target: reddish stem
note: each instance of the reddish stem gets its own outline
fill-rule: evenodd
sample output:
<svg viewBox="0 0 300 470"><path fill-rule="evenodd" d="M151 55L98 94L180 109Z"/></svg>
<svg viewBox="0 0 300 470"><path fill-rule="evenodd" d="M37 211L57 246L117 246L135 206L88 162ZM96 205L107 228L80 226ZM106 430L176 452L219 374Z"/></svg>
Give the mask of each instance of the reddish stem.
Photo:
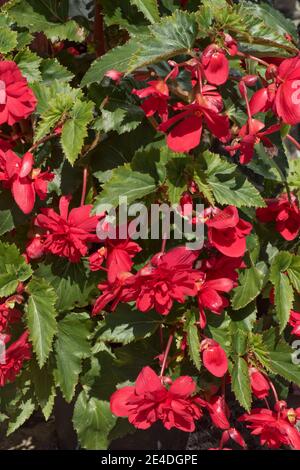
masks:
<svg viewBox="0 0 300 470"><path fill-rule="evenodd" d="M286 137L291 142L295 145L298 150L300 150L300 143L296 141L296 139L289 134L287 134Z"/></svg>
<svg viewBox="0 0 300 470"><path fill-rule="evenodd" d="M88 172L87 168L84 168L83 175L83 183L82 190L81 201L80 205L83 206L85 201L86 196L87 184Z"/></svg>
<svg viewBox="0 0 300 470"><path fill-rule="evenodd" d="M104 26L102 8L98 2L97 0L96 0L95 9L94 33L94 40L96 51L96 56L99 57L105 54L105 47Z"/></svg>
<svg viewBox="0 0 300 470"><path fill-rule="evenodd" d="M161 252L164 253L166 248L166 243L167 241L166 236L164 233L162 241Z"/></svg>
<svg viewBox="0 0 300 470"><path fill-rule="evenodd" d="M270 381L269 380L270 386L274 395L275 400L276 404L279 400L277 392L272 382Z"/></svg>
<svg viewBox="0 0 300 470"><path fill-rule="evenodd" d="M257 57L247 54L240 52L239 51L237 55L244 58L253 60L267 67L270 65L265 61Z"/></svg>
<svg viewBox="0 0 300 470"><path fill-rule="evenodd" d="M162 365L160 374L160 378L161 376L162 378L165 371L166 366L168 357L172 343L174 338L174 334L171 334L168 340L168 341L165 352L164 351L164 356Z"/></svg>

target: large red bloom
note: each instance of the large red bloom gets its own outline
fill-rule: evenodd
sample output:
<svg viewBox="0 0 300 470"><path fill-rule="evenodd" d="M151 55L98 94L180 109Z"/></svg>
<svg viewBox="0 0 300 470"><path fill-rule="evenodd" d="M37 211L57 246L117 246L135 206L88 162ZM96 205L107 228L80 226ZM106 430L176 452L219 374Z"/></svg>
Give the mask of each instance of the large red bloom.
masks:
<svg viewBox="0 0 300 470"><path fill-rule="evenodd" d="M0 179L3 183L4 187L11 189L12 194L16 203L25 214L29 214L33 209L35 203L36 193L42 200L46 199L48 183L54 178L54 174L47 172L43 172L39 169L33 169L33 155L28 152L24 155L22 159L19 157L11 150L4 152L0 151Z"/></svg>
<svg viewBox="0 0 300 470"><path fill-rule="evenodd" d="M108 282L110 281L105 281L99 284L98 287L102 293L100 297L96 301L93 308L92 314L95 315L104 310L109 304L109 310L114 311L120 302L129 302L137 299L138 292L136 282L136 277L132 274L128 272L123 272L117 277L113 283Z"/></svg>
<svg viewBox="0 0 300 470"><path fill-rule="evenodd" d="M24 361L31 359L31 347L28 341L28 332L24 332L17 341L11 344L5 352L3 361L0 361L0 387L2 387L8 382L13 382L23 366Z"/></svg>
<svg viewBox="0 0 300 470"><path fill-rule="evenodd" d="M278 72L277 81L279 84L276 94L275 103L275 109L278 116L287 124L294 125L300 122L300 55L291 59L287 59L282 62L278 68Z"/></svg>
<svg viewBox="0 0 300 470"><path fill-rule="evenodd" d="M208 239L212 246L213 246L223 254L230 257L239 257L243 256L246 250L246 236L249 235L252 229L252 225L239 217L238 209L234 206L229 206L222 210L217 209L214 214L213 217L206 222L208 229Z"/></svg>
<svg viewBox="0 0 300 470"><path fill-rule="evenodd" d="M282 194L278 199L266 199L267 208L261 208L257 209L256 214L259 221L265 223L272 222L276 222L276 229L281 235L285 239L289 241L294 240L298 235L300 231L300 212L298 200L292 193L290 202L287 194Z"/></svg>
<svg viewBox="0 0 300 470"><path fill-rule="evenodd" d="M86 256L88 249L87 243L92 242L100 241L95 233L99 217L91 215L92 205L86 205L73 209L68 213L70 201L71 197L62 196L59 203L59 209L60 213L58 214L51 208L45 208L41 209L41 213L35 219L35 226L40 229L43 239L43 249L45 253L51 253L55 255L68 258L72 262L78 262L82 256Z"/></svg>
<svg viewBox="0 0 300 470"><path fill-rule="evenodd" d="M219 114L223 107L221 96L216 92L214 87L210 86L203 86L202 94L198 93L193 103L179 108L181 112L160 125L158 129L164 132L168 132L167 143L170 149L176 152L186 152L198 146L200 142L203 128L203 121L212 134L221 140L225 142L229 139L230 135L229 128L229 120L227 116Z"/></svg>
<svg viewBox="0 0 300 470"><path fill-rule="evenodd" d="M176 428L188 432L192 432L196 429L194 421L202 418L202 412L200 406L196 404L192 396L196 390L196 385L192 378L188 376L182 376L176 379L171 385L169 389L164 386L161 378L149 367L144 367L138 377L134 386L127 386L118 390L111 396L110 403L112 413L120 417L127 417L130 423L139 429L146 429L160 419L166 429Z"/></svg>
<svg viewBox="0 0 300 470"><path fill-rule="evenodd" d="M139 292L136 304L138 309L144 313L154 308L159 313L166 316L171 310L174 301L184 303L187 296L194 296L197 292L195 281L199 277L199 273L193 269L193 265L199 255L198 251L189 250L183 247L177 247L164 254L154 256L149 264L140 270L137 275L136 279L139 286Z"/></svg>
<svg viewBox="0 0 300 470"><path fill-rule="evenodd" d="M300 436L299 432L289 421L287 416L281 412L275 412L269 409L265 409L253 409L249 415L245 414L239 418L239 421L250 423L246 426L252 431L251 434L260 436L260 442L262 446L265 445L272 449L277 449L283 445L289 446L296 450L300 450Z"/></svg>
<svg viewBox="0 0 300 470"><path fill-rule="evenodd" d="M19 121L28 117L35 109L37 101L32 91L28 86L26 78L23 77L16 63L9 61L0 61L0 125L7 122L10 126Z"/></svg>

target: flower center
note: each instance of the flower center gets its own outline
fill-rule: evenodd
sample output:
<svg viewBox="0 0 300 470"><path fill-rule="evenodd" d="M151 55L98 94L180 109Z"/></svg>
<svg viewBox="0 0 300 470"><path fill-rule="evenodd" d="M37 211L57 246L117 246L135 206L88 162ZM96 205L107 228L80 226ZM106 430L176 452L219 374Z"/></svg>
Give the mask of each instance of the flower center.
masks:
<svg viewBox="0 0 300 470"><path fill-rule="evenodd" d="M6 85L4 81L2 80L0 80L0 104L6 104L6 96L7 98L6 91Z"/></svg>

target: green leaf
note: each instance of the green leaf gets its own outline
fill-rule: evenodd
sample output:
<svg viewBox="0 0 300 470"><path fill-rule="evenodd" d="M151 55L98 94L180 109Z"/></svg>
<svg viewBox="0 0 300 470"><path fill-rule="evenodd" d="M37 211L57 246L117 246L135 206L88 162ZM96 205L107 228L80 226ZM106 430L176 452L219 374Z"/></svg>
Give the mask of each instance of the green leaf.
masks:
<svg viewBox="0 0 300 470"><path fill-rule="evenodd" d="M192 362L199 371L201 367L200 342L199 339L198 328L196 324L196 319L195 312L190 312L186 320L185 328L184 328L187 334L188 353L190 358Z"/></svg>
<svg viewBox="0 0 300 470"><path fill-rule="evenodd" d="M12 51L17 45L17 32L12 30L7 27L1 27L0 42L0 53L2 54L6 54Z"/></svg>
<svg viewBox="0 0 300 470"><path fill-rule="evenodd" d="M234 354L241 356L245 355L247 351L248 345L248 339L249 335L247 331L237 322L232 321L230 325L231 337L232 349Z"/></svg>
<svg viewBox="0 0 300 470"><path fill-rule="evenodd" d="M31 276L32 272L30 265L26 263L25 259L20 254L16 246L12 244L9 244L0 242L0 297L6 297L14 293L17 287L19 282L24 282Z"/></svg>
<svg viewBox="0 0 300 470"><path fill-rule="evenodd" d="M297 41L297 33L295 27L290 20L286 19L283 15L270 6L265 3L259 4L255 4L251 2L244 1L238 5L234 9L237 16L237 24L232 25L231 31L235 33L238 40L241 41L243 50L250 53L251 51L262 52L268 55L274 56L293 54L294 45L284 36L288 32L293 36L295 41Z"/></svg>
<svg viewBox="0 0 300 470"><path fill-rule="evenodd" d="M241 357L237 357L234 362L234 363L231 375L232 379L232 389L237 399L242 406L249 412L251 408L251 404L252 400L251 391L250 379L248 369L248 365L246 361Z"/></svg>
<svg viewBox="0 0 300 470"><path fill-rule="evenodd" d="M150 23L154 23L159 22L160 18L159 10L158 9L157 0L130 0L130 3L138 8L138 10L142 12L144 16Z"/></svg>
<svg viewBox="0 0 300 470"><path fill-rule="evenodd" d="M176 55L187 53L192 49L196 38L198 29L194 14L190 14L177 9L172 16L164 18L158 23L148 27L148 32L138 34L124 45L118 47L113 49L93 63L83 79L81 85L84 86L94 82L100 82L104 76L105 72L111 69L115 69L124 73L129 73L139 68L165 60Z"/></svg>
<svg viewBox="0 0 300 470"><path fill-rule="evenodd" d="M294 364L292 361L292 352L284 353L280 351L276 352L271 351L268 355L269 361L269 367L272 371L272 372L277 374L281 376L299 386L300 386L300 371L299 364Z"/></svg>
<svg viewBox="0 0 300 470"><path fill-rule="evenodd" d="M237 207L265 207L265 203L258 190L250 183L246 177L237 171L236 165L230 163L216 154L214 154L209 151L205 151L203 155L206 166L206 170L207 182L209 185L217 202L223 205L234 205Z"/></svg>
<svg viewBox="0 0 300 470"><path fill-rule="evenodd" d="M98 334L101 341L116 343L128 344L134 341L146 338L154 334L161 323L161 318L154 312L149 312L145 315L141 314L141 312L131 309L129 305L123 304L113 313L107 314L103 325Z"/></svg>
<svg viewBox="0 0 300 470"><path fill-rule="evenodd" d="M278 330L271 328L262 335L255 335L253 338L253 352L260 363L270 372L278 375L295 384L300 385L300 372L299 363L294 360L295 351L283 340L279 340Z"/></svg>
<svg viewBox="0 0 300 470"><path fill-rule="evenodd" d="M66 120L74 105L74 103L80 92L79 90L73 89L67 84L59 84L59 81L55 80L53 84L49 87L42 85L42 87L38 87L34 86L33 88L37 98L43 102L43 107L38 111L42 112L41 119L35 134L35 143L45 136L62 120L62 121Z"/></svg>
<svg viewBox="0 0 300 470"><path fill-rule="evenodd" d="M84 144L84 140L88 133L87 128L88 125L92 119L93 115L93 111L94 105L92 102L82 102L77 100L69 114L69 118L63 126L61 137L61 142L63 150L69 162L73 165L80 153Z"/></svg>
<svg viewBox="0 0 300 470"><path fill-rule="evenodd" d="M7 431L7 435L9 435L13 433L19 428L29 419L33 412L35 408L35 406L31 398L30 398L25 401L23 401L19 404L18 409L14 412L14 417L10 419Z"/></svg>
<svg viewBox="0 0 300 470"><path fill-rule="evenodd" d="M287 270L288 276L294 288L297 292L300 292L300 256L293 255L291 262Z"/></svg>
<svg viewBox="0 0 300 470"><path fill-rule="evenodd" d="M129 58L137 53L140 46L137 41L132 39L125 44L112 49L103 56L95 60L83 78L81 85L84 86L88 85L94 82L101 82L105 74L109 70L114 69L119 71L123 73L127 71Z"/></svg>
<svg viewBox="0 0 300 470"><path fill-rule="evenodd" d="M0 236L13 229L15 225L14 224L13 218L11 210L7 209L8 210L1 210L0 213Z"/></svg>
<svg viewBox="0 0 300 470"><path fill-rule="evenodd" d="M196 183L198 186L200 191L203 195L206 200L212 205L216 204L215 203L215 199L211 188L207 178L205 172L200 170L199 165L194 165L195 170L193 178L193 179Z"/></svg>
<svg viewBox="0 0 300 470"><path fill-rule="evenodd" d="M20 51L15 57L15 61L20 69L22 73L27 79L29 83L41 80L41 74L39 69L42 59L35 53L27 48Z"/></svg>
<svg viewBox="0 0 300 470"><path fill-rule="evenodd" d="M31 5L26 0L22 0L8 9L9 17L21 27L26 28L32 33L43 32L47 37L49 39L54 42L60 40L66 40L80 42L85 39L85 33L83 28L81 27L73 20L66 21L62 23L55 23L47 20L47 18L33 9Z"/></svg>
<svg viewBox="0 0 300 470"><path fill-rule="evenodd" d="M57 338L55 344L55 352L57 367L54 372L57 385L61 388L63 394L67 402L71 401L74 395L79 375L82 369L82 359L90 356L90 345L88 339L90 332L90 322L89 315L85 313L73 313L68 315L58 323L58 329Z"/></svg>
<svg viewBox="0 0 300 470"><path fill-rule="evenodd" d="M53 369L47 362L41 370L36 360L32 359L30 363L30 377L33 384L34 388L35 395L40 406L43 414L46 420L48 420L52 412L54 404L56 393L56 389L54 384Z"/></svg>
<svg viewBox="0 0 300 470"><path fill-rule="evenodd" d="M239 282L239 286L233 290L233 297L231 303L233 309L238 310L246 306L259 295L263 286L264 279L266 275L266 264L263 262L257 264L257 266L253 266L248 269L240 271Z"/></svg>
<svg viewBox="0 0 300 470"><path fill-rule="evenodd" d="M154 192L156 188L155 180L149 175L131 170L130 165L125 165L116 168L112 171L112 175L110 179L104 183L102 191L96 199L94 208L94 212L103 212L104 208L100 209L102 205L110 204L116 208L119 204L119 196L127 197L128 204L140 199L149 194Z"/></svg>
<svg viewBox="0 0 300 470"><path fill-rule="evenodd" d="M42 80L44 84L51 84L53 80L58 80L61 82L68 82L72 79L74 75L65 67L59 63L57 59L44 59L41 64L40 69Z"/></svg>
<svg viewBox="0 0 300 470"><path fill-rule="evenodd" d="M288 269L291 263L292 259L292 255L287 252L279 252L274 259L271 266L270 275L270 279L274 286L275 296L275 301L276 311L278 319L280 326L280 331L282 332L286 326L288 322L290 315L290 311L293 306L294 295L292 286L288 277L285 273Z"/></svg>
<svg viewBox="0 0 300 470"><path fill-rule="evenodd" d="M106 401L102 401L93 397L89 398L85 391L82 391L77 399L74 410L73 421L74 427L77 432L79 441L82 447L89 450L106 450L109 444L109 434L115 425L117 418L113 416L110 410L110 403Z"/></svg>
<svg viewBox="0 0 300 470"><path fill-rule="evenodd" d="M182 194L187 188L188 181L185 172L187 164L187 160L182 155L177 158L173 158L168 162L166 166L167 172L167 177L166 182L168 198L171 204L179 204L180 198Z"/></svg>
<svg viewBox="0 0 300 470"><path fill-rule="evenodd" d="M80 264L73 263L61 258L51 259L48 260L47 264L40 264L39 267L35 272L35 276L39 278L46 278L56 291L57 296L56 309L60 312L64 312L72 309L75 307L84 307L88 305L91 293L99 281L93 278L91 274L87 275L82 265Z"/></svg>
<svg viewBox="0 0 300 470"><path fill-rule="evenodd" d="M126 109L118 108L116 110L112 111L104 109L102 111L102 116L95 122L94 127L97 131L103 131L106 133L112 131L114 131L121 135L122 134L130 131L136 129L141 122L145 114L140 110L142 109L137 108L135 113L130 113L125 110Z"/></svg>
<svg viewBox="0 0 300 470"><path fill-rule="evenodd" d="M140 42L140 49L136 55L131 58L127 72L131 72L138 68L144 67L180 54L189 53L193 47L195 42L198 30L198 26L194 14L177 9L170 17L165 17L158 23L149 27L149 34L142 35L140 38L138 36L133 39Z"/></svg>
<svg viewBox="0 0 300 470"><path fill-rule="evenodd" d="M27 287L27 291L30 295L26 307L26 318L29 331L29 336L36 354L39 366L42 368L46 361L52 348L52 342L57 329L56 317L57 313L54 307L57 300L56 294L52 286L47 281L42 279L32 278Z"/></svg>

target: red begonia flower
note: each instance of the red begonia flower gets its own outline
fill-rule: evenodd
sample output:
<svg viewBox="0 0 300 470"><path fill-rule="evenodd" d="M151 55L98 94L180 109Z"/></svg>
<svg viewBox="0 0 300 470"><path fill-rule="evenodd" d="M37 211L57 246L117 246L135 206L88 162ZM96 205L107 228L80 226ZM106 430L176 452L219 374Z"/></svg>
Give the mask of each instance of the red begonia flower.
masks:
<svg viewBox="0 0 300 470"><path fill-rule="evenodd" d="M270 384L268 380L265 376L264 374L263 374L254 367L250 367L249 370L250 379L252 392L258 399L262 399L266 398L269 394L270 388Z"/></svg>
<svg viewBox="0 0 300 470"><path fill-rule="evenodd" d="M278 116L286 123L292 125L297 125L300 121L300 55L291 59L286 59L279 65L277 78L278 88L276 92L275 105L275 109Z"/></svg>
<svg viewBox="0 0 300 470"><path fill-rule="evenodd" d="M4 354L4 361L0 361L0 387L2 387L8 382L13 382L23 366L24 361L31 359L31 347L28 341L28 332L24 332L19 339L10 345L7 349Z"/></svg>
<svg viewBox="0 0 300 470"><path fill-rule="evenodd" d="M203 363L204 365L210 373L217 377L223 377L226 373L228 369L228 362L227 357L225 352L222 348L214 339L207 338L201 342L201 347Z"/></svg>
<svg viewBox="0 0 300 470"><path fill-rule="evenodd" d="M146 88L137 90L133 88L132 93L136 95L141 99L146 98L141 106L147 117L153 116L157 112L164 122L168 117L168 108L169 90L167 85L164 80L157 80L153 81L148 81L149 86Z"/></svg>
<svg viewBox="0 0 300 470"><path fill-rule="evenodd" d="M208 239L212 246L225 255L231 257L240 257L244 255L246 250L246 236L249 235L252 229L252 225L239 217L238 209L234 206L229 206L222 210L217 209L213 217L206 222L208 229Z"/></svg>
<svg viewBox="0 0 300 470"><path fill-rule="evenodd" d="M160 256L154 256L149 264L140 270L136 276L139 292L136 303L138 309L144 313L154 308L160 315L167 315L171 310L174 301L181 303L185 302L187 296L196 296L197 290L195 282L199 276L199 273L193 269L193 265L199 255L198 251L189 250L183 247L177 247Z"/></svg>
<svg viewBox="0 0 300 470"><path fill-rule="evenodd" d="M247 426L251 430L251 434L260 436L260 442L262 446L265 445L272 449L277 449L284 445L289 446L296 450L300 450L300 436L299 432L283 415L283 413L273 411L269 409L265 409L253 409L249 415L245 414L239 418L239 421L249 423Z"/></svg>
<svg viewBox="0 0 300 470"><path fill-rule="evenodd" d="M95 232L100 217L91 215L92 205L86 205L73 209L69 212L70 197L62 196L59 203L59 209L60 213L58 214L51 208L42 208L40 213L36 218L34 222L35 226L39 228L43 239L43 248L45 253L51 253L58 256L67 258L72 262L79 262L81 257L86 255L88 250L88 243L100 241Z"/></svg>
<svg viewBox="0 0 300 470"><path fill-rule="evenodd" d="M22 314L21 313L18 309L13 307L13 308L10 307L7 301L5 301L0 304L0 333L2 333L8 331L10 325L20 320Z"/></svg>
<svg viewBox="0 0 300 470"><path fill-rule="evenodd" d="M105 76L116 82L116 84L119 84L121 81L124 74L116 70L112 69L110 70L108 70L105 74Z"/></svg>
<svg viewBox="0 0 300 470"><path fill-rule="evenodd" d="M28 243L26 247L26 255L27 255L29 259L37 259L44 255L43 241L42 237L38 234L36 234Z"/></svg>
<svg viewBox="0 0 300 470"><path fill-rule="evenodd" d="M226 142L230 138L229 124L229 120L227 116L219 114L222 108L222 100L220 95L215 91L214 87L208 86L204 86L201 94L197 94L194 103L181 107L181 112L161 124L158 129L164 132L168 132L167 143L170 149L176 152L187 152L199 145L201 138L203 126L203 121L212 134L222 141Z"/></svg>
<svg viewBox="0 0 300 470"><path fill-rule="evenodd" d="M96 301L93 308L92 315L96 315L103 310L109 305L109 310L114 311L120 302L129 302L137 299L138 292L136 282L136 277L132 274L128 272L124 272L117 277L113 283L111 283L108 281L103 282L98 285L99 290L103 292L101 295Z"/></svg>
<svg viewBox="0 0 300 470"><path fill-rule="evenodd" d="M28 86L26 78L22 76L21 72L16 63L9 61L0 61L0 125L4 123L8 123L8 125L12 125L22 119L26 119L35 109L37 101L32 91Z"/></svg>
<svg viewBox="0 0 300 470"><path fill-rule="evenodd" d="M12 145L10 141L9 140L5 140L0 138L0 151L5 152L8 150L12 149Z"/></svg>
<svg viewBox="0 0 300 470"><path fill-rule="evenodd" d="M212 256L205 260L201 261L201 265L197 266L201 274L201 278L197 281L198 295L198 302L200 313L200 327L205 329L206 323L206 316L204 310L205 309L217 314L221 314L222 312L230 303L223 293L228 292L238 285L237 281L238 277L237 269L244 268L242 258L230 258L221 254L217 256Z"/></svg>
<svg viewBox="0 0 300 470"><path fill-rule="evenodd" d="M291 310L290 313L289 323L293 328L291 332L291 334L293 334L300 337L300 312L297 312L293 310Z"/></svg>
<svg viewBox="0 0 300 470"><path fill-rule="evenodd" d="M147 429L154 423L160 419L166 429L176 428L186 432L192 432L196 429L194 421L202 418L202 412L200 406L196 404L192 395L195 393L196 385L192 378L188 376L182 376L178 378L173 382L170 379L171 385L169 389L162 383L162 379L149 367L144 367L138 377L134 386L127 386L118 390L111 396L110 403L112 413L121 417L127 417L130 423L139 429Z"/></svg>
<svg viewBox="0 0 300 470"><path fill-rule="evenodd" d="M136 243L132 241L128 238L129 239L121 240L123 239L117 240L107 239L106 243L107 253L107 263L106 263L108 270L108 281L112 283L124 272L130 272L133 265L132 258L142 250L140 246Z"/></svg>
<svg viewBox="0 0 300 470"><path fill-rule="evenodd" d="M14 200L19 207L25 214L29 214L33 209L35 203L36 193L42 201L47 196L47 190L48 182L54 178L54 174L47 172L42 172L38 169L33 169L33 155L28 152L22 158L18 157L11 149L5 152L0 151L0 179L3 183L4 187L11 189Z"/></svg>
<svg viewBox="0 0 300 470"><path fill-rule="evenodd" d="M300 212L298 200L295 195L291 194L291 200L290 202L287 194L283 194L277 199L266 199L267 208L257 208L256 215L259 221L263 223L274 222L277 232L279 232L283 238L289 241L294 240L298 235L300 231Z"/></svg>
<svg viewBox="0 0 300 470"><path fill-rule="evenodd" d="M197 398L195 400L200 406L204 407L208 410L211 419L214 425L219 429L226 430L230 428L230 424L228 420L229 416L229 410L223 395L219 396L218 395L214 395L207 401Z"/></svg>
<svg viewBox="0 0 300 470"><path fill-rule="evenodd" d="M89 256L89 269L92 271L97 271L101 269L103 263L107 256L107 248L105 247L101 247L101 248L96 251L96 252Z"/></svg>
<svg viewBox="0 0 300 470"><path fill-rule="evenodd" d="M265 124L258 120L254 119L249 119L247 123L241 128L238 135L239 143L229 146L224 147L232 154L239 150L240 152L239 160L241 164L248 164L251 160L254 154L254 146L260 142L261 142L267 147L273 147L272 142L265 136L276 132L280 129L280 125L274 125L263 131Z"/></svg>
<svg viewBox="0 0 300 470"><path fill-rule="evenodd" d="M268 111L273 107L275 99L276 93L276 87L273 83L265 87L260 89L254 93L249 103L251 115L254 115L258 113L263 112L264 113Z"/></svg>
<svg viewBox="0 0 300 470"><path fill-rule="evenodd" d="M220 85L224 84L227 80L229 75L229 63L225 55L225 51L215 44L211 44L204 50L202 54L201 61L203 67L204 75L208 82L214 85Z"/></svg>

